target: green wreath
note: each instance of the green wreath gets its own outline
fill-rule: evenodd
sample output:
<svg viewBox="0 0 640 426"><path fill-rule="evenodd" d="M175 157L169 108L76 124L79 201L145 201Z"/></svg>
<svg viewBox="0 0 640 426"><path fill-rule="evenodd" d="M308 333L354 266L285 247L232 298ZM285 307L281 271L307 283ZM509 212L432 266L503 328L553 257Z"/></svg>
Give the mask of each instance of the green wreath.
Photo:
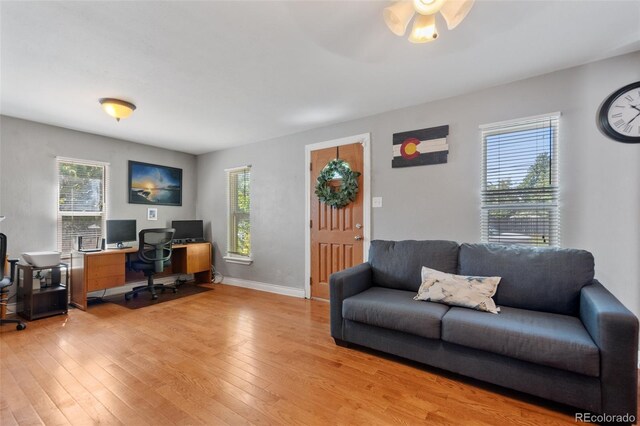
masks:
<svg viewBox="0 0 640 426"><path fill-rule="evenodd" d="M318 197L320 201L332 207L341 208L347 205L355 200L358 192L358 178L362 173L350 169L348 163L343 160L335 159L328 163L326 167L319 174L315 188L315 193ZM334 190L328 183L336 178L336 174L342 177L342 181L338 190Z"/></svg>

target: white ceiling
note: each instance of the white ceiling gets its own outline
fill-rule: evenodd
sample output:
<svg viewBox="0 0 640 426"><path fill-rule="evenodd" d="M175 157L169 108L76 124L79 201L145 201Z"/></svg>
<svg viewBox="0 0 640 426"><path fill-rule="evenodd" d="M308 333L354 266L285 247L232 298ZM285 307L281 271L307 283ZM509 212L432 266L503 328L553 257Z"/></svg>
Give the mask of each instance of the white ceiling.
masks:
<svg viewBox="0 0 640 426"><path fill-rule="evenodd" d="M210 2L167 1L163 2L59 2L1 1L0 112L7 115L196 154L258 141L446 97L456 95L640 49L640 1L477 1L466 20L452 32L440 21L440 38L435 42L418 46L392 34L382 21L382 10L389 2L360 1ZM132 117L118 123L101 111L97 100L103 96L127 99L139 107Z"/></svg>

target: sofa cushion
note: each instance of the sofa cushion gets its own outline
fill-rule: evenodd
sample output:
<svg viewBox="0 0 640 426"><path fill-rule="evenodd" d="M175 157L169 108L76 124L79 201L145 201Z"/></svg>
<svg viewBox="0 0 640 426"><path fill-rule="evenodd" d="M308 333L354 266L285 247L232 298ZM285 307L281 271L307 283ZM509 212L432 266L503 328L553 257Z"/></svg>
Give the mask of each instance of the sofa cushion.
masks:
<svg viewBox="0 0 640 426"><path fill-rule="evenodd" d="M459 275L498 276L503 277L494 299L498 305L568 315L578 315L580 291L583 286L590 284L594 276L594 260L592 254L584 250L553 248L540 248L521 246L511 246L492 244L461 244L459 259Z"/></svg>
<svg viewBox="0 0 640 426"><path fill-rule="evenodd" d="M406 290L417 292L421 282L421 270L423 266L448 273L456 273L458 262L458 251L459 247L456 242L435 240L429 241L415 241L411 240L401 241L391 241L375 240L370 243L369 262L372 268L372 281L375 285L383 287Z"/></svg>
<svg viewBox="0 0 640 426"><path fill-rule="evenodd" d="M441 319L449 308L441 304L413 300L414 292L377 287L372 287L343 301L343 318L346 319L380 327L404 332L428 338L439 339L441 334Z"/></svg>
<svg viewBox="0 0 640 426"><path fill-rule="evenodd" d="M505 307L501 307L501 311L499 315L454 307L447 312L442 320L442 339L445 341L506 356L525 361L571 371L590 376L598 377L600 369L599 350L578 318L570 316Z"/></svg>

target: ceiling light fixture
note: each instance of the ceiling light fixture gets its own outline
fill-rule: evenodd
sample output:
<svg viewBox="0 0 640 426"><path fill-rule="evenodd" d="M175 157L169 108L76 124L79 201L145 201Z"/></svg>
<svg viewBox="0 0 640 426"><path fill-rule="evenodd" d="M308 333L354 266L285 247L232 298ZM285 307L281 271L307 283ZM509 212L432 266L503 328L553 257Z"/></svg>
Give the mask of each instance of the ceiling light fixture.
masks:
<svg viewBox="0 0 640 426"><path fill-rule="evenodd" d="M415 18L412 30L408 38L409 41L413 43L423 43L435 40L438 36L437 29L435 23L435 15L419 15Z"/></svg>
<svg viewBox="0 0 640 426"><path fill-rule="evenodd" d="M391 31L396 35L401 36L405 34L407 26L415 14L415 10L412 3L409 1L398 1L398 2L384 9L383 12L384 20Z"/></svg>
<svg viewBox="0 0 640 426"><path fill-rule="evenodd" d="M438 12L441 8L445 0L413 0L413 5L415 9L419 14L426 15L432 15Z"/></svg>
<svg viewBox="0 0 640 426"><path fill-rule="evenodd" d="M383 16L385 22L389 29L395 34L399 36L403 36L412 18L417 14L408 40L413 43L423 43L435 40L438 36L435 19L437 13L440 12L443 16L446 22L448 30L451 30L458 26L467 15L473 5L475 0L401 0L384 9Z"/></svg>
<svg viewBox="0 0 640 426"><path fill-rule="evenodd" d="M136 106L129 102L117 99L111 98L100 98L99 102L102 106L103 110L108 114L113 117L119 122L121 118L126 118L130 116L136 108Z"/></svg>

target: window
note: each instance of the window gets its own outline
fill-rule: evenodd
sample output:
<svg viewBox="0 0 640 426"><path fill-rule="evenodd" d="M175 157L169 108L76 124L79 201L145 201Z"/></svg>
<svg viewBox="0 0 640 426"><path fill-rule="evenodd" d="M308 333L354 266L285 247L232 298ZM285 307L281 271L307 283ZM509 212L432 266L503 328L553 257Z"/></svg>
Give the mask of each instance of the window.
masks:
<svg viewBox="0 0 640 426"><path fill-rule="evenodd" d="M78 236L83 236L83 247L98 247L103 233L106 210L107 164L87 161L59 158L57 159L58 179L57 236L58 248L64 255L69 254L74 247Z"/></svg>
<svg viewBox="0 0 640 426"><path fill-rule="evenodd" d="M232 262L245 263L247 258L251 256L251 232L250 209L250 166L247 166L238 168L227 170L228 192L228 255L225 259Z"/></svg>
<svg viewBox="0 0 640 426"><path fill-rule="evenodd" d="M483 149L482 212L481 228L482 240L486 242L522 244L538 246L559 246L558 169L558 127L559 113L555 114L481 126Z"/></svg>

